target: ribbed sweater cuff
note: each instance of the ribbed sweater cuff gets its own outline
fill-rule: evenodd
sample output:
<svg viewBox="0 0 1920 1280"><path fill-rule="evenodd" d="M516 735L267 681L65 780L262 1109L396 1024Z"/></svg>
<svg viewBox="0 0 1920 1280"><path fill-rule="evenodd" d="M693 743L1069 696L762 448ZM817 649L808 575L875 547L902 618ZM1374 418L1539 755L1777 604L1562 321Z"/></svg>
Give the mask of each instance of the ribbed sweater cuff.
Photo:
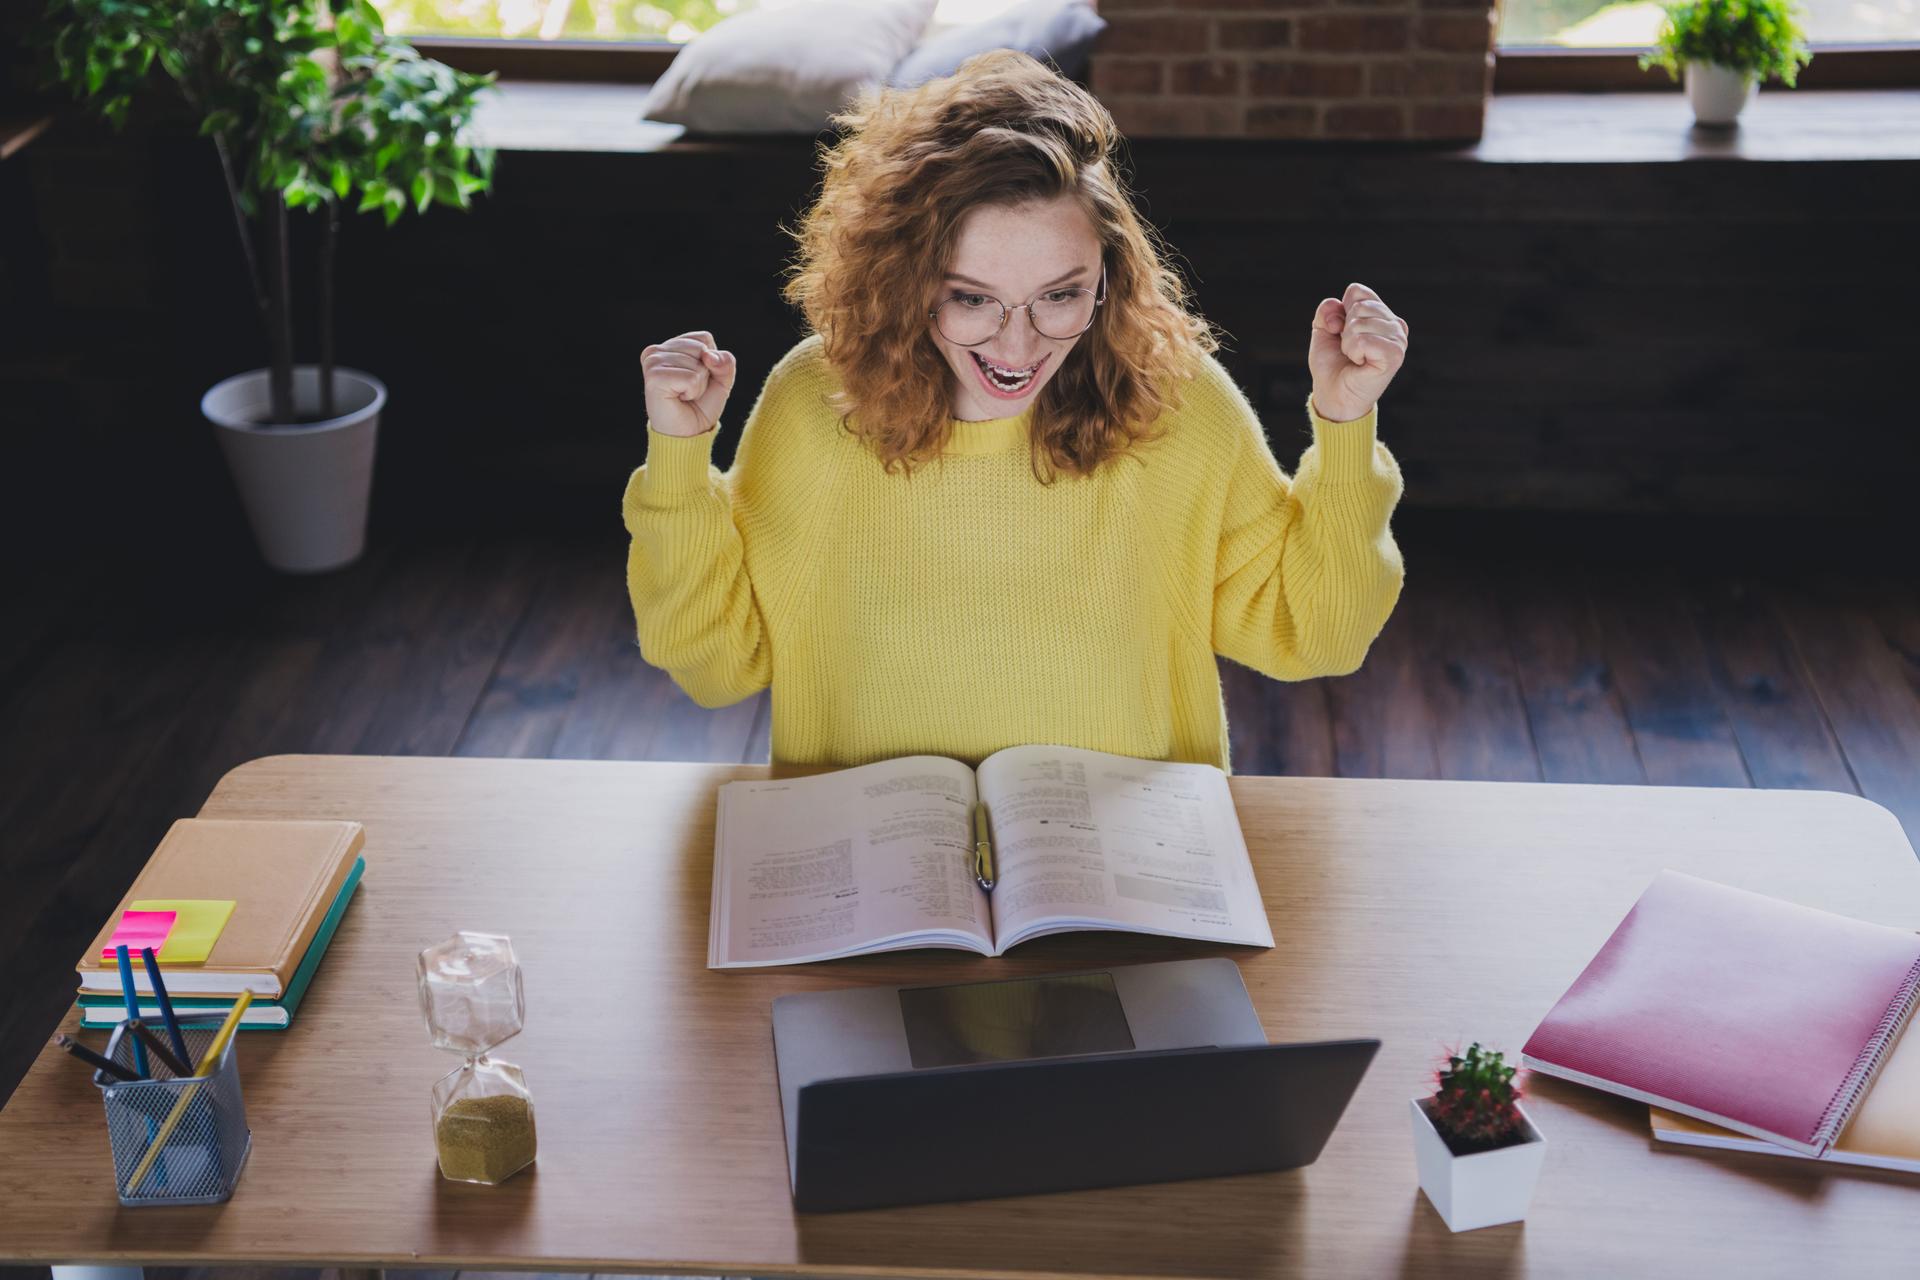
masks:
<svg viewBox="0 0 1920 1280"><path fill-rule="evenodd" d="M647 431L648 447L639 492L642 498L655 503L704 491L707 486L712 451L717 431L712 429L695 436L683 437L661 433L649 425Z"/></svg>
<svg viewBox="0 0 1920 1280"><path fill-rule="evenodd" d="M1310 396L1307 405L1319 459L1321 477L1325 482L1334 483L1365 478L1372 473L1377 435L1378 405L1373 405L1363 417L1344 422L1328 420L1315 412Z"/></svg>

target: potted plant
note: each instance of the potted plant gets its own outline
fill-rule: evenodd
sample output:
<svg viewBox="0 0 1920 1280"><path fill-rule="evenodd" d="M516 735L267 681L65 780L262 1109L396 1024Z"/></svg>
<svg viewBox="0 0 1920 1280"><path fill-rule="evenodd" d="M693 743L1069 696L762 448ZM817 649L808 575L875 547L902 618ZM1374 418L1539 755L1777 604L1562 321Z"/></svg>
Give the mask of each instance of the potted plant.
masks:
<svg viewBox="0 0 1920 1280"><path fill-rule="evenodd" d="M1525 1216L1545 1154L1545 1138L1520 1106L1521 1084L1515 1080L1516 1068L1504 1064L1501 1052L1484 1050L1476 1041L1464 1055L1452 1054L1436 1073L1434 1094L1410 1101L1420 1187L1452 1232L1518 1221Z"/></svg>
<svg viewBox="0 0 1920 1280"><path fill-rule="evenodd" d="M1686 90L1697 123L1711 126L1732 126L1762 79L1775 74L1789 87L1794 87L1798 68L1813 58L1791 9L1792 0L1686 0L1663 6L1666 16L1654 49L1637 59L1641 70L1658 64L1675 80L1678 68L1684 65Z"/></svg>
<svg viewBox="0 0 1920 1280"><path fill-rule="evenodd" d="M350 200L358 213L379 211L390 226L411 206L421 213L435 202L465 207L491 184L492 152L462 142L477 96L494 78L457 72L387 35L369 0L53 0L38 36L50 55L49 82L64 85L116 128L123 128L133 96L160 68L218 154L252 291L267 341L269 366L224 380L205 393L201 407L220 440L262 555L275 568L300 573L337 568L356 560L364 547L376 433L387 390L373 375L334 365L332 272L341 210ZM287 211L317 213L322 220L316 289L319 363L294 364Z"/></svg>

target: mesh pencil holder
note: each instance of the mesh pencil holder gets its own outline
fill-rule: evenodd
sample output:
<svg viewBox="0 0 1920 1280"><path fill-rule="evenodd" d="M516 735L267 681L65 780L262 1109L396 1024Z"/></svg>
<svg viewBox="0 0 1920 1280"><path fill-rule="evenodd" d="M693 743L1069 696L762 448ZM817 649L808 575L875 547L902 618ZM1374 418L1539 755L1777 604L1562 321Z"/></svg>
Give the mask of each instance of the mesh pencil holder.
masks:
<svg viewBox="0 0 1920 1280"><path fill-rule="evenodd" d="M235 1052L236 1036L231 1036L218 1059L204 1076L178 1079L155 1054L147 1053L150 1078L136 1082L122 1081L97 1068L93 1078L103 1094L119 1201L126 1206L217 1203L230 1197L251 1149L251 1133L247 1124ZM220 1022L202 1022L179 1019L191 1062L197 1062L215 1038ZM135 1067L134 1038L123 1020L112 1034L105 1056L129 1068Z"/></svg>

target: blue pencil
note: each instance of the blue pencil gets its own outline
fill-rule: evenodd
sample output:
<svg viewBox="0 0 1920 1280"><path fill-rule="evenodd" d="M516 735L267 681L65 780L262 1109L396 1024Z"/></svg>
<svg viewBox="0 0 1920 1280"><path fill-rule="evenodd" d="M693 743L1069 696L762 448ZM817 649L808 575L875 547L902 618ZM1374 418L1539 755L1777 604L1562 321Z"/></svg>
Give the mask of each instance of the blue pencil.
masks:
<svg viewBox="0 0 1920 1280"><path fill-rule="evenodd" d="M120 944L116 948L124 995L129 1020L139 1018L138 1000L128 945ZM137 1070L142 1078L149 1078L150 1072L144 1048L136 1035L132 1045Z"/></svg>
<svg viewBox="0 0 1920 1280"><path fill-rule="evenodd" d="M137 989L134 980L129 948L125 943L115 947L127 1009L127 1020L131 1022L139 1018ZM136 1034L130 1037L137 1070L142 1080L152 1078L144 1044ZM157 1129L157 1122L149 1115L147 1122L149 1145L153 1142ZM169 1177L163 1160L159 1170L160 1185L166 1185Z"/></svg>
<svg viewBox="0 0 1920 1280"><path fill-rule="evenodd" d="M149 947L142 949L142 956L159 1008L176 1055L182 1062L191 1064L192 1060L165 987L154 950Z"/></svg>

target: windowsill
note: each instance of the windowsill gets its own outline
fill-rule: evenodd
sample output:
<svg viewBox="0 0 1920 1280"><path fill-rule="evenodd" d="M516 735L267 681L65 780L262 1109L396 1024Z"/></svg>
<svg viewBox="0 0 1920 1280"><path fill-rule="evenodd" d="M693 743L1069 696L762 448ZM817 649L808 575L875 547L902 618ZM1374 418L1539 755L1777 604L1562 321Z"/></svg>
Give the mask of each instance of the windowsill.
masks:
<svg viewBox="0 0 1920 1280"><path fill-rule="evenodd" d="M1461 158L1494 163L1605 163L1727 159L1761 161L1840 161L1920 159L1920 132L1912 124L1920 115L1920 90L1805 90L1770 83L1757 89L1732 128L1696 126L1684 91L1496 94L1489 102L1483 136L1479 143L1447 153Z"/></svg>
<svg viewBox="0 0 1920 1280"><path fill-rule="evenodd" d="M1769 83L1755 93L1734 129L1694 126L1686 97L1681 91L1495 95L1489 102L1484 135L1477 143L1457 147L1405 144L1430 157L1498 163L1615 163L1717 159L1788 161L1920 159L1920 133L1910 126L1920 115L1920 90L1796 90ZM498 93L485 98L472 128L475 142L508 151L636 153L738 148L755 145L802 147L814 139L799 134L685 138L685 127L642 120L639 115L650 85L522 80L502 81Z"/></svg>
<svg viewBox="0 0 1920 1280"><path fill-rule="evenodd" d="M472 128L474 143L509 151L650 152L662 150L685 134L684 126L643 120L640 112L652 86L647 84L502 79L496 82L496 92L481 95Z"/></svg>

